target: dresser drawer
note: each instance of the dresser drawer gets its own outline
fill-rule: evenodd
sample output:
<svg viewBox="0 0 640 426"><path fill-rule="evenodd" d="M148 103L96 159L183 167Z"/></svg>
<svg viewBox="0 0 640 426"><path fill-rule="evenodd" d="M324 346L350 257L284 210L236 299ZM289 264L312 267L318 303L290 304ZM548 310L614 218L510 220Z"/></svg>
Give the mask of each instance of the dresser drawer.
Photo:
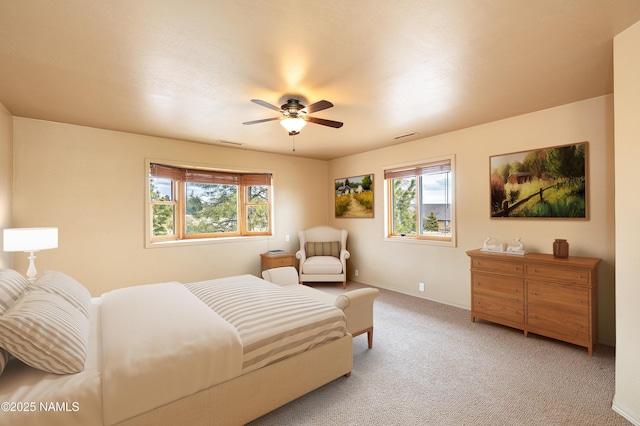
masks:
<svg viewBox="0 0 640 426"><path fill-rule="evenodd" d="M497 298L495 297L480 295L474 295L473 309L474 313L483 314L491 318L500 319L519 324L524 324L524 303L513 300Z"/></svg>
<svg viewBox="0 0 640 426"><path fill-rule="evenodd" d="M543 278L585 285L589 285L591 281L590 271L582 269L561 267L556 267L548 265L542 265L530 264L526 266L526 273L527 277L536 278Z"/></svg>
<svg viewBox="0 0 640 426"><path fill-rule="evenodd" d="M524 272L524 266L522 263L503 261L505 260L494 260L482 258L472 258L472 268L484 270L489 271L493 273L501 273L518 275L522 275Z"/></svg>
<svg viewBox="0 0 640 426"><path fill-rule="evenodd" d="M589 294L589 289L580 287L557 285L535 281L527 280L527 295L529 304L533 304L554 307L561 309L584 313L588 312L590 303Z"/></svg>
<svg viewBox="0 0 640 426"><path fill-rule="evenodd" d="M571 311L551 309L543 306L533 305L528 305L527 324L530 331L536 333L537 331L546 331L554 335L561 335L572 339L589 340L590 334L588 319L586 315ZM540 332L541 335L546 333Z"/></svg>
<svg viewBox="0 0 640 426"><path fill-rule="evenodd" d="M261 271L264 271L266 269L281 267L290 266L295 266L295 255L292 253L280 253L278 254L264 253L260 255L261 257Z"/></svg>
<svg viewBox="0 0 640 426"><path fill-rule="evenodd" d="M490 296L499 297L522 301L524 300L524 280L520 278L486 274L475 272L472 275L472 280L473 292L477 294L482 294Z"/></svg>

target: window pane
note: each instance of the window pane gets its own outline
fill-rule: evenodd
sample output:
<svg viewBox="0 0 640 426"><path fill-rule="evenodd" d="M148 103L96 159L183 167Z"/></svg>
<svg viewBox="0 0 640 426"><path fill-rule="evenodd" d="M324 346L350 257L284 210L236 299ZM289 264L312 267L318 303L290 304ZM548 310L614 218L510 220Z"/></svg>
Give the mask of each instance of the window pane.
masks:
<svg viewBox="0 0 640 426"><path fill-rule="evenodd" d="M247 206L247 232L267 232L269 229L268 210L268 206Z"/></svg>
<svg viewBox="0 0 640 426"><path fill-rule="evenodd" d="M157 204L152 206L153 217L152 222L153 237L175 235L175 212L174 205L170 204Z"/></svg>
<svg viewBox="0 0 640 426"><path fill-rule="evenodd" d="M238 187L233 185L207 184L195 183L186 183L186 234L233 233L238 232Z"/></svg>
<svg viewBox="0 0 640 426"><path fill-rule="evenodd" d="M392 228L392 234L416 235L416 207L415 203L416 185L416 177L408 177L406 178L398 178L392 180L393 189Z"/></svg>
<svg viewBox="0 0 640 426"><path fill-rule="evenodd" d="M173 192L172 180L168 179L158 178L150 178L150 197L151 201L175 201L172 196Z"/></svg>
<svg viewBox="0 0 640 426"><path fill-rule="evenodd" d="M421 234L431 236L450 236L451 232L451 185L450 172L430 174L421 176L421 193L422 197L421 216Z"/></svg>
<svg viewBox="0 0 640 426"><path fill-rule="evenodd" d="M268 204L268 186L264 186L247 186L247 202L255 204Z"/></svg>

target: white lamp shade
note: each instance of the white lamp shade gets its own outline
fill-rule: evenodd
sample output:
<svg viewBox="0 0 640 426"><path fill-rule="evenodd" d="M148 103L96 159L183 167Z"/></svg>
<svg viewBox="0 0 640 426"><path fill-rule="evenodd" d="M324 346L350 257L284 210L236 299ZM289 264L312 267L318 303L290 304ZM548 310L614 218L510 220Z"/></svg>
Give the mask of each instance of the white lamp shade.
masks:
<svg viewBox="0 0 640 426"><path fill-rule="evenodd" d="M58 228L46 228L12 228L3 230L3 250L6 252L16 252L20 251L29 252L57 248L58 246Z"/></svg>
<svg viewBox="0 0 640 426"><path fill-rule="evenodd" d="M300 118L287 118L280 121L280 123L288 132L292 133L299 133L302 128L306 125L306 121Z"/></svg>

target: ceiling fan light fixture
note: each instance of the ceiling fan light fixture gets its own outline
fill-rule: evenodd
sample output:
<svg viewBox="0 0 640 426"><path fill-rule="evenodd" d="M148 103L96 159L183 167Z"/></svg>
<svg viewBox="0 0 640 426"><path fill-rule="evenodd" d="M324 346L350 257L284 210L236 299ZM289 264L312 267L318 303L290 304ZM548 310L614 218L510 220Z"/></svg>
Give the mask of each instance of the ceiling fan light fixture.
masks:
<svg viewBox="0 0 640 426"><path fill-rule="evenodd" d="M296 118L290 117L281 120L280 123L289 133L290 135L294 135L299 134L301 129L306 125L306 121L301 118Z"/></svg>

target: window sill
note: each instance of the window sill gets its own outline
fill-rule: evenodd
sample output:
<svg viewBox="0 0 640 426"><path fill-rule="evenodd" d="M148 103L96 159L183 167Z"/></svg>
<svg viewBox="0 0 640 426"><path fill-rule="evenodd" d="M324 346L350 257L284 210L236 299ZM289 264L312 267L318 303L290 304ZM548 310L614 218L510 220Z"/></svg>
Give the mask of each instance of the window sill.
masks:
<svg viewBox="0 0 640 426"><path fill-rule="evenodd" d="M386 237L382 240L385 242L395 243L410 244L429 245L447 247L456 247L456 244L454 240L450 241L444 241L424 239L420 239L413 237Z"/></svg>
<svg viewBox="0 0 640 426"><path fill-rule="evenodd" d="M152 242L146 241L145 248L149 249L187 246L198 245L204 245L241 242L251 242L274 239L274 236L245 236L209 238L196 239L174 240Z"/></svg>

